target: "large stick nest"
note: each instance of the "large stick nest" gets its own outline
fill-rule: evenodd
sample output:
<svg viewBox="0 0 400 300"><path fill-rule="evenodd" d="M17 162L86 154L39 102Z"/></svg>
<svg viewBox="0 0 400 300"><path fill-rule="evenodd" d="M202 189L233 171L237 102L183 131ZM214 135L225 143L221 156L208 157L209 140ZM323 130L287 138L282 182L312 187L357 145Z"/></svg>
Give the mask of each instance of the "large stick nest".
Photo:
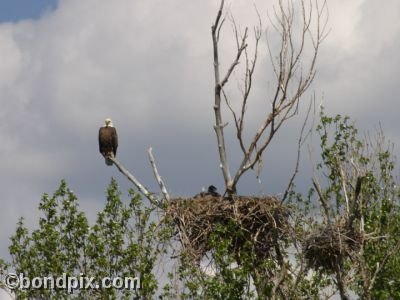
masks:
<svg viewBox="0 0 400 300"><path fill-rule="evenodd" d="M361 242L361 237L359 233L345 224L345 223L338 222L335 224L326 225L318 228L306 239L303 250L308 263L308 266L317 270L320 269L329 273L335 272L337 267L340 267L346 258L352 258L355 253L360 249Z"/></svg>
<svg viewBox="0 0 400 300"><path fill-rule="evenodd" d="M266 257L278 242L287 239L290 230L289 223L289 209L281 204L279 200L273 197L262 197L264 198L237 196L233 199L220 197L204 196L205 197L187 198L180 198L172 200L167 209L167 214L172 217L176 227L176 234L184 248L191 257L196 260L200 260L208 251L212 250L209 239L218 224L223 225L233 222L234 226L237 230L230 235L234 237L230 246L231 251L235 254L239 256L245 244L250 243L252 249L259 258ZM237 234L239 230L242 234Z"/></svg>

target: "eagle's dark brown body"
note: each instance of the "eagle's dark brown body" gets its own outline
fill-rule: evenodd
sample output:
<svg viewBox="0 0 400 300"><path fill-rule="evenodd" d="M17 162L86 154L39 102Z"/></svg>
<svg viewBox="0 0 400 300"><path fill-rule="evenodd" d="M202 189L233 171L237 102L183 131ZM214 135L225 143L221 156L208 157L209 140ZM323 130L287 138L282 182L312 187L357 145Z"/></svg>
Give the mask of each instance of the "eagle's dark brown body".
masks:
<svg viewBox="0 0 400 300"><path fill-rule="evenodd" d="M116 155L118 144L118 138L117 133L115 128L111 126L106 123L107 125L100 128L99 130L99 134L98 138L99 142L99 150L101 154L105 157L106 164L108 165L112 165L112 162L108 159L106 158L111 157L115 157Z"/></svg>

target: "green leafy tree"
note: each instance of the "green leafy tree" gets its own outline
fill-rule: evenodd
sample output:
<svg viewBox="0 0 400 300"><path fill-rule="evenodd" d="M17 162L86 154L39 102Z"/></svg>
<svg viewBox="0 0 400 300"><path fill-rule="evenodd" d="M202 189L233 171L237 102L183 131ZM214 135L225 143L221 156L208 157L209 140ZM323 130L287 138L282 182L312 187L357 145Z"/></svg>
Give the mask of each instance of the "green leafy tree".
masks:
<svg viewBox="0 0 400 300"><path fill-rule="evenodd" d="M309 223L309 228L320 228L329 226L335 230L339 239L336 244L343 242L343 247L333 255L334 281L334 287L339 290L342 299L348 299L350 293L354 293L365 299L393 299L399 296L399 281L395 275L399 268L399 258L400 240L398 235L400 222L399 190L394 173L395 163L392 146L385 139L381 129L374 136L368 135L363 138L359 137L358 131L351 121L349 117L338 115L331 117L327 116L322 108L320 118L320 123L317 127L317 132L320 138L321 154L321 162L317 165L316 170L319 175L313 178L313 187L309 193L310 197L316 195L320 204L319 209L307 212L310 216L315 215L323 216L322 226L320 222ZM326 276L326 268L317 270L320 276Z"/></svg>
<svg viewBox="0 0 400 300"><path fill-rule="evenodd" d="M97 220L93 226L89 226L85 213L79 210L79 204L77 198L64 181L52 196L45 194L40 202L39 209L43 215L39 221L39 228L30 233L24 224L23 218L18 222L16 232L11 239L10 253L12 257L12 268L18 273L22 273L28 278L51 276L55 278L60 277L65 273L69 276L81 276L92 277L98 280L104 277L112 278L121 277L139 277L141 285L136 291L129 290L105 289L82 289L74 291L73 295L62 289L16 289L17 297L32 299L91 299L95 298L110 299L132 299L132 295L149 299L157 292L158 284L154 271L158 258L165 250L164 244L169 236L166 229L158 226L153 217L156 208L144 206L140 196L131 189L129 193L130 198L127 205L123 203L121 193L115 180L112 180L107 191L107 199L104 210L98 213Z"/></svg>

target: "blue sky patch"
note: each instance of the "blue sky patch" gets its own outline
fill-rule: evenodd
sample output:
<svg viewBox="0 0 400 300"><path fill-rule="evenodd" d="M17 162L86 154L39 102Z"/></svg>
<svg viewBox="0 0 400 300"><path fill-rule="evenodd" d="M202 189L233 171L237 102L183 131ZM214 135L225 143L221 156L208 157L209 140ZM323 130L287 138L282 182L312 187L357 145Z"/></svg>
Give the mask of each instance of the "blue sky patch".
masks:
<svg viewBox="0 0 400 300"><path fill-rule="evenodd" d="M0 0L0 22L14 22L26 19L38 19L44 13L48 11L54 10L57 6L58 0Z"/></svg>

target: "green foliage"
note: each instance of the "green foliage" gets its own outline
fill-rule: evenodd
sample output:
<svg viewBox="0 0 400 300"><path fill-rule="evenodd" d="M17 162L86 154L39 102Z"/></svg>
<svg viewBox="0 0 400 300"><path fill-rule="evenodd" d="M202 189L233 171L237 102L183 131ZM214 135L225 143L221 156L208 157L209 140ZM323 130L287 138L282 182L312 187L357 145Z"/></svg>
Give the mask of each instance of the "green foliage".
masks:
<svg viewBox="0 0 400 300"><path fill-rule="evenodd" d="M397 275L400 269L398 249L400 251L400 239L398 235L400 231L399 191L394 174L395 162L392 155L393 151L390 144L386 142L382 131L378 131L374 137L367 135L364 139L359 138L358 132L347 116L327 117L322 108L320 122L317 129L320 139L322 161L317 165L317 169L326 176L319 176L326 186L321 193L329 209L329 217L332 221L343 220L361 235L362 241L360 250L352 261L345 261L343 266L343 276L347 272L355 272L354 281L349 281L348 285L359 295L366 299L380 299L397 298L400 294L400 281ZM313 188L310 194L316 194Z"/></svg>
<svg viewBox="0 0 400 300"><path fill-rule="evenodd" d="M254 293L249 293L248 288L250 276L249 277L252 258L247 256L250 254L249 249L250 245L244 245L243 250L240 254L244 254L239 258L244 262L237 266L238 257L235 257L231 250L231 246L235 240L239 240L244 233L233 220L224 226L218 224L210 238L210 247L214 249L213 254L215 264L217 268L216 276L207 278L205 285L205 296L210 299L214 296L214 299L240 299L252 297Z"/></svg>
<svg viewBox="0 0 400 300"><path fill-rule="evenodd" d="M232 244L244 234L243 230L233 220L225 225L217 224L209 239L209 244L212 251L209 253L212 258L209 263L213 274L209 275L199 269L199 263L194 264L190 257L183 257L180 267L178 271L178 275L184 286L183 293L179 296L183 299L233 299L256 299L254 288L251 285L251 274L254 270L254 261L255 257L248 257L252 252L249 245L243 245L240 260L237 253L232 250ZM174 299L173 295L169 295L169 299Z"/></svg>
<svg viewBox="0 0 400 300"><path fill-rule="evenodd" d="M358 130L350 122L350 118L346 116L336 115L334 118L326 116L322 107L320 115L320 123L317 127L317 132L320 138L321 156L322 160L317 166L317 170L325 171L328 183L324 195L324 199L332 199L335 203L331 204L329 213L333 216L340 213L344 209L343 205L346 205L344 192L343 188L343 179L352 180L352 167L349 162L350 159L355 160L354 164L358 163L360 168L364 167L369 160L362 155L363 147L363 143L357 139ZM354 183L350 181L344 183L346 185L350 185ZM350 193L355 189L349 189Z"/></svg>
<svg viewBox="0 0 400 300"><path fill-rule="evenodd" d="M68 189L65 181L62 181L59 188L51 198L48 194L44 194L38 208L43 214L39 221L39 228L30 234L24 224L23 219L20 219L17 225L16 234L11 237L12 245L8 248L13 259L12 264L17 274L22 273L29 278L50 276L61 277L63 272L71 276L79 273L81 255L80 251L83 245L85 245L89 230L87 220L84 214L78 211L78 205L76 196ZM67 291L61 291L49 290L18 290L17 296L32 298L36 297L40 299L57 297L62 298L68 298Z"/></svg>
<svg viewBox="0 0 400 300"><path fill-rule="evenodd" d="M99 280L104 277L114 278L119 277L140 277L141 287L137 291L109 289L84 289L78 290L71 294L64 290L57 289L25 290L17 290L17 295L22 298L37 299L91 299L95 298L112 299L131 299L133 295L149 298L156 293L158 286L153 270L160 254L164 252L163 244L168 236L166 229L160 229L152 219L153 208L144 207L141 197L134 190L129 191L130 200L128 205L123 204L116 180L112 180L107 191L107 199L104 209L98 213L97 220L93 226L89 226L86 216L79 208L78 200L71 190L67 186L66 182L62 181L60 186L53 196L44 195L39 205L39 209L43 215L39 221L39 228L30 233L24 224L23 218L18 222L16 232L11 239L10 253L12 257L12 266L17 273L23 273L28 278L52 276L61 277L63 273L78 277L82 274L87 277L93 277Z"/></svg>

